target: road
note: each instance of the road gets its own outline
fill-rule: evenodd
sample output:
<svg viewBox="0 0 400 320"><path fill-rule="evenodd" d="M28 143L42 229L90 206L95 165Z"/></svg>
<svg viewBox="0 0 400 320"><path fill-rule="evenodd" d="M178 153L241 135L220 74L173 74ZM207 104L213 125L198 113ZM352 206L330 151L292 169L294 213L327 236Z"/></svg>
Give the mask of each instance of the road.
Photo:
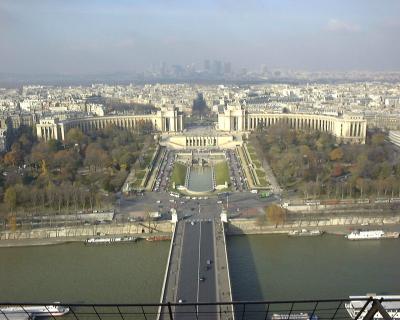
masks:
<svg viewBox="0 0 400 320"><path fill-rule="evenodd" d="M214 227L213 222L209 221L200 222L192 224L190 221L185 222L183 237L183 242L179 272L177 292L177 300L184 303L213 302L217 302L217 283L215 265L215 256ZM183 306L175 308L175 319L195 319L195 312L198 312L198 319L217 319L216 306L199 306L197 310L195 306ZM209 264L206 263L209 259Z"/></svg>
<svg viewBox="0 0 400 320"><path fill-rule="evenodd" d="M170 196L167 192L146 192L141 196L137 196L132 199L127 199L121 198L120 203L117 208L117 219L127 219L134 216L135 212L139 214L147 210L152 211L159 211L166 214L172 206L177 209L180 219L185 215L189 215L195 219L212 219L218 217L226 203L229 202L228 212L233 214L240 210L245 210L251 208L264 207L268 204L274 202L279 203L279 199L274 197L270 197L266 199L260 199L259 195L248 192L241 192L231 193L228 198L223 198L221 203L217 203L219 199L215 196L211 196L206 199L186 199L186 197L182 197L178 199Z"/></svg>

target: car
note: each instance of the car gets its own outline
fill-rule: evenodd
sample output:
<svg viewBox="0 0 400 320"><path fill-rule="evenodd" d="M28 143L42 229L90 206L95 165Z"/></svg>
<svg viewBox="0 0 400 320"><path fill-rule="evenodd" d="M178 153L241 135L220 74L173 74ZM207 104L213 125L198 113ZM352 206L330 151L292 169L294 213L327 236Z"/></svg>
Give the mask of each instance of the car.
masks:
<svg viewBox="0 0 400 320"><path fill-rule="evenodd" d="M199 277L199 281L205 281L205 277Z"/></svg>
<svg viewBox="0 0 400 320"><path fill-rule="evenodd" d="M209 259L206 261L207 265L211 265L212 261L212 260Z"/></svg>
<svg viewBox="0 0 400 320"><path fill-rule="evenodd" d="M157 200L156 203L159 204L162 202L159 200Z"/></svg>
<svg viewBox="0 0 400 320"><path fill-rule="evenodd" d="M179 303L183 303L185 301L183 299L179 299L178 302Z"/></svg>
<svg viewBox="0 0 400 320"><path fill-rule="evenodd" d="M194 221L191 221L191 222L192 227L195 223Z"/></svg>
<svg viewBox="0 0 400 320"><path fill-rule="evenodd" d="M222 204L222 201L220 200L216 202L218 203L216 204Z"/></svg>

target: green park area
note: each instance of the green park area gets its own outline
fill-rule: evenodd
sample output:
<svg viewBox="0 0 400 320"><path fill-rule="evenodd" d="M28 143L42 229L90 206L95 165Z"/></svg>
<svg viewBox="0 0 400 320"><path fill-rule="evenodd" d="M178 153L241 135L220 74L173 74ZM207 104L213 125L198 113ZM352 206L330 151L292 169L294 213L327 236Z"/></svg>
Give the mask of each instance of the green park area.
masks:
<svg viewBox="0 0 400 320"><path fill-rule="evenodd" d="M146 172L151 170L153 165L152 161L154 156L154 152L156 151L156 146L153 144L147 147L141 158L142 161L139 164L135 169L135 180L132 185L135 188L139 188L142 184L143 180L146 176Z"/></svg>
<svg viewBox="0 0 400 320"><path fill-rule="evenodd" d="M400 160L395 146L386 141L384 133L377 131L369 131L366 144L346 144L336 140L332 135L317 131L295 130L283 125L277 125L269 128L263 132L252 134L249 139L260 157L268 161L281 186L295 190L305 198L334 198L395 197L400 194ZM251 158L253 153L251 147L249 151Z"/></svg>
<svg viewBox="0 0 400 320"><path fill-rule="evenodd" d="M73 128L68 131L63 142L55 140L43 141L38 140L32 129L27 127L22 127L15 132L11 140L11 150L0 155L0 200L0 218L7 218L11 215L19 219L29 215L40 214L70 214L78 211L87 212L113 207L115 199L114 194L120 190L130 171L135 170L138 181L143 178L156 146L152 137L144 132L131 132L112 126L85 134L81 130Z"/></svg>
<svg viewBox="0 0 400 320"><path fill-rule="evenodd" d="M223 161L219 162L214 166L216 183L218 185L224 185L226 181L227 182L229 183L230 179L229 174L229 169L226 161Z"/></svg>
<svg viewBox="0 0 400 320"><path fill-rule="evenodd" d="M171 182L175 183L175 186L182 185L186 184L185 183L185 181L187 169L186 165L183 164L179 162L175 162L173 170L171 177Z"/></svg>
<svg viewBox="0 0 400 320"><path fill-rule="evenodd" d="M250 156L250 160L251 160L255 168L255 170L261 186L265 186L267 185L267 181L266 174L262 166L261 161L260 161L255 148L250 141L250 142L247 146L248 151Z"/></svg>

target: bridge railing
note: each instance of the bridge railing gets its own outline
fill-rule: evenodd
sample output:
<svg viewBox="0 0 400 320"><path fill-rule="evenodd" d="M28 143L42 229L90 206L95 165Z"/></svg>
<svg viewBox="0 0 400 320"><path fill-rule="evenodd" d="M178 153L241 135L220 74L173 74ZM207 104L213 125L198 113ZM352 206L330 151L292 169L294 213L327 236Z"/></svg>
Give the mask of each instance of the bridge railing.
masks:
<svg viewBox="0 0 400 320"><path fill-rule="evenodd" d="M59 318L61 320L149 320L157 318L159 310L163 310L162 319L233 319L233 315L238 320L253 319L290 320L343 320L347 319L364 320L369 320L378 318L387 320L394 319L399 319L399 314L393 312L394 307L399 309L400 299L380 299L372 298L357 298L358 308L351 316L347 309L351 300L347 299L323 300L263 301L250 302L246 301L217 303L185 303L141 304L61 304L62 307L67 308L69 312ZM47 319L55 320L58 316L54 314L49 303L0 303L0 320L30 320L44 315L32 312L32 306L42 306L49 311L50 315Z"/></svg>

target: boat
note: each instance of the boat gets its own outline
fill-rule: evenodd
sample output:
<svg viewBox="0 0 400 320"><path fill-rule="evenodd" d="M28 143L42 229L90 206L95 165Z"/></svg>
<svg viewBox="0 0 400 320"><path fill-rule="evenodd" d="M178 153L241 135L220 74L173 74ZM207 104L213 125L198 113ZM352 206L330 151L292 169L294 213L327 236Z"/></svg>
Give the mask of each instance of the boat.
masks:
<svg viewBox="0 0 400 320"><path fill-rule="evenodd" d="M350 233L350 234L346 235L347 240L371 240L375 239L392 238L398 238L400 233L396 232L385 232L382 230L355 230Z"/></svg>
<svg viewBox="0 0 400 320"><path fill-rule="evenodd" d="M366 295L364 296L350 296L351 301L345 303L345 307L352 319L355 319L362 309L367 302L367 299L372 298L378 300L382 299L381 304L382 306L393 320L400 320L400 295L383 295L379 296L375 295ZM358 318L358 319L362 320L370 309L373 303L369 303L362 313ZM378 312L374 315L374 319L383 319L382 315Z"/></svg>
<svg viewBox="0 0 400 320"><path fill-rule="evenodd" d="M52 305L36 306L32 306L26 305L28 306L9 306L0 308L0 313L4 314L8 317L14 318L22 318L19 315L23 317L26 316L31 319L38 317L45 317L52 316L52 317L64 315L70 311L70 308L60 305Z"/></svg>
<svg viewBox="0 0 400 320"><path fill-rule="evenodd" d="M318 230L312 230L302 229L300 230L293 230L288 232L288 236L319 236L323 235L324 231Z"/></svg>
<svg viewBox="0 0 400 320"><path fill-rule="evenodd" d="M385 232L384 237L385 238L399 238L400 234L399 232Z"/></svg>
<svg viewBox="0 0 400 320"><path fill-rule="evenodd" d="M318 317L315 315L311 315L307 313L299 313L283 314L279 314L275 313L271 315L271 320L318 320Z"/></svg>
<svg viewBox="0 0 400 320"><path fill-rule="evenodd" d="M126 236L124 237L118 237L98 238L99 237L88 238L85 242L85 244L109 244L113 243L130 242L136 242L139 238L131 236Z"/></svg>

